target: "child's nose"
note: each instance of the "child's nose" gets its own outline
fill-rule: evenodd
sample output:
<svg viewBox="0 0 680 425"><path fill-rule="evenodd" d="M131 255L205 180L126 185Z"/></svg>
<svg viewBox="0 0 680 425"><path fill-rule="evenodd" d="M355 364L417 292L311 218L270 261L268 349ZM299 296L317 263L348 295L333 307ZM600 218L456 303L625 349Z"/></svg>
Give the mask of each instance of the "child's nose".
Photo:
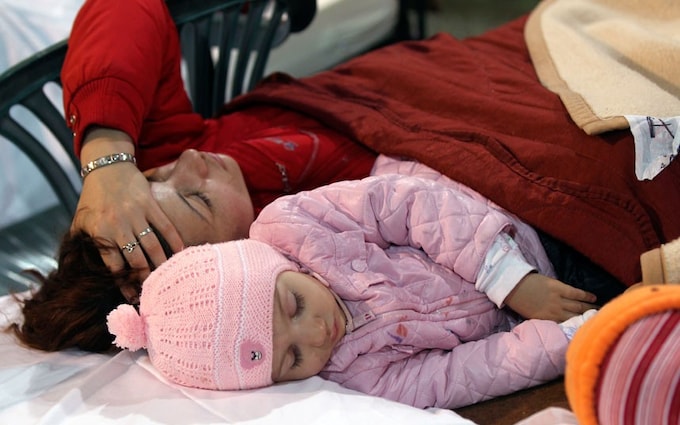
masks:
<svg viewBox="0 0 680 425"><path fill-rule="evenodd" d="M307 344L313 347L322 347L327 343L329 335L329 330L327 325L325 321L320 317L310 318L309 324L306 331L304 336Z"/></svg>

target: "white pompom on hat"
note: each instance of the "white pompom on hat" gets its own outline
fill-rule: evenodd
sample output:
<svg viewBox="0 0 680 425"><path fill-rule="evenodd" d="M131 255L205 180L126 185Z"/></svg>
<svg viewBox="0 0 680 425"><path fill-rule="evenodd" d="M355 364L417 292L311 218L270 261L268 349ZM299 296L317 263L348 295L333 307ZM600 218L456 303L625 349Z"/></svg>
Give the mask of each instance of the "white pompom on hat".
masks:
<svg viewBox="0 0 680 425"><path fill-rule="evenodd" d="M152 364L169 380L185 386L218 390L232 390L256 388L272 384L273 311L274 289L277 276L285 270L298 271L297 265L266 244L251 239L188 248L176 254L151 273L144 283L140 300L139 313L131 305L122 305L110 313L106 320L109 330L115 337L114 344L135 351L146 347Z"/></svg>

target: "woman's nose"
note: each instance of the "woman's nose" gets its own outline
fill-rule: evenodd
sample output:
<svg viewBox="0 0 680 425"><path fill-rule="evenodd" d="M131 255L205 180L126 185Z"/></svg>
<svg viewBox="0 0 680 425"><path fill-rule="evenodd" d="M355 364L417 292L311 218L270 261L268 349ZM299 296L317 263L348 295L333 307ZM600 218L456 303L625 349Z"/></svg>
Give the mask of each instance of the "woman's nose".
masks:
<svg viewBox="0 0 680 425"><path fill-rule="evenodd" d="M194 149L187 149L179 156L175 172L178 173L187 174L193 177L205 178L208 174L208 166L201 153Z"/></svg>
<svg viewBox="0 0 680 425"><path fill-rule="evenodd" d="M310 318L308 324L305 328L303 337L306 344L313 347L320 347L324 346L327 342L329 337L329 330L327 326L325 321L320 317L313 317L315 318Z"/></svg>

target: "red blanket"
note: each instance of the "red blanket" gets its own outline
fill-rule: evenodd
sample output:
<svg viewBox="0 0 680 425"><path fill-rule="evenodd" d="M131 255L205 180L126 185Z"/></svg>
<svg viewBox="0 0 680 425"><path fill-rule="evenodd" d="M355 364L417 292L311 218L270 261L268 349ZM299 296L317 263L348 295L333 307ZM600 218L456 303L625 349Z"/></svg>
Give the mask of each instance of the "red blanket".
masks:
<svg viewBox="0 0 680 425"><path fill-rule="evenodd" d="M309 115L381 153L414 158L473 188L536 227L573 247L628 285L640 281L639 254L680 235L680 161L676 160L652 181L638 182L634 173L634 144L629 131L610 132L599 136L588 136L572 122L559 98L539 84L523 38L524 17L482 36L459 41L443 33L429 40L396 44L367 54L331 70L306 79L296 80L281 74L273 75L255 90L234 103L235 107L261 102L280 105Z"/></svg>

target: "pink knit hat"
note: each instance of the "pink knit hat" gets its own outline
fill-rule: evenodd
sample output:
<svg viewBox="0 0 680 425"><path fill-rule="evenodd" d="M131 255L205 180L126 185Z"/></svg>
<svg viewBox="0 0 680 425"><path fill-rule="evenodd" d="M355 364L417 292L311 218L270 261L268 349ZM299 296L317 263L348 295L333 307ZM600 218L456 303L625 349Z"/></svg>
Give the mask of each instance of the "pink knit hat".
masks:
<svg viewBox="0 0 680 425"><path fill-rule="evenodd" d="M218 390L232 390L256 388L272 384L273 310L275 280L280 273L287 270L298 271L298 266L266 244L253 240L241 240L212 245L206 245L188 248L175 255L151 273L144 283L140 300L139 315L133 305L121 305L107 316L109 332L116 336L114 344L133 351L146 347L151 362L167 379L184 386Z"/></svg>

